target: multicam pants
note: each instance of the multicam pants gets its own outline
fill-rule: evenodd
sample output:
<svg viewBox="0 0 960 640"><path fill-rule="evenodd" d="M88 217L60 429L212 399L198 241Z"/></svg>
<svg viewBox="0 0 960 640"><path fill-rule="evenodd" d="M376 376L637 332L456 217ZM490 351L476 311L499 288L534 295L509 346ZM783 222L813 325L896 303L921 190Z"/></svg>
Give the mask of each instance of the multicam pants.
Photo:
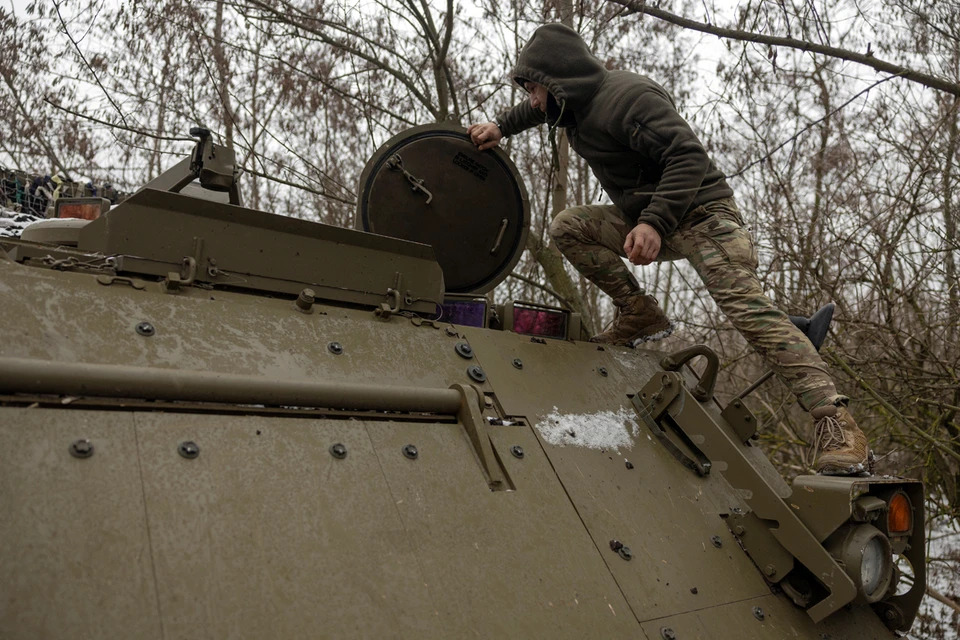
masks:
<svg viewBox="0 0 960 640"><path fill-rule="evenodd" d="M691 211L674 232L663 238L657 261L687 259L697 272L720 309L735 327L783 380L807 410L828 403L845 403L847 399L839 395L823 361L809 340L765 294L756 273L758 262L755 244L744 224L734 199L726 198L710 202ZM625 238L635 225L624 217L615 205L587 205L564 210L553 221L550 232L555 244L577 270L619 303L643 290L623 261Z"/></svg>

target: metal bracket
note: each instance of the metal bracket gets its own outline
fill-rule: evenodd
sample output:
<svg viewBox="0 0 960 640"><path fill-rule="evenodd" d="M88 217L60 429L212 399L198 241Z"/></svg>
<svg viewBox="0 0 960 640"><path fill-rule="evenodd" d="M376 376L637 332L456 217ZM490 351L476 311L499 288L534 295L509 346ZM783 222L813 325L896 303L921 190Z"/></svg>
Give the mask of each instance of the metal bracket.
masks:
<svg viewBox="0 0 960 640"><path fill-rule="evenodd" d="M733 429L740 441L745 443L753 437L757 432L757 427L758 421L743 401L739 399L734 399L722 410L721 415Z"/></svg>
<svg viewBox="0 0 960 640"><path fill-rule="evenodd" d="M667 432L650 414L645 405L645 399L635 395L632 400L635 409L649 429L667 451L686 467L690 469L702 478L710 474L712 463L676 423L669 414L665 414L665 422L693 455L689 456L671 440ZM679 389L675 389L671 380L666 380L664 389L661 393L659 400L668 405L679 395Z"/></svg>
<svg viewBox="0 0 960 640"><path fill-rule="evenodd" d="M194 258L188 256L183 259L183 266L187 273L183 274L184 268L179 272L169 272L162 284L163 289L165 293L174 293L180 290L181 287L192 285L196 279L197 269L197 263Z"/></svg>
<svg viewBox="0 0 960 640"><path fill-rule="evenodd" d="M498 490L505 487L503 474L495 455L489 435L489 424L482 414L483 400L481 396L473 386L461 384L454 384L450 388L460 392L462 399L458 417L465 430L478 458L482 469L492 490Z"/></svg>
<svg viewBox="0 0 960 640"><path fill-rule="evenodd" d="M777 541L818 579L830 594L808 609L807 613L815 622L819 622L855 599L858 593L852 581L792 509L754 466L745 453L748 449L731 431L718 424L704 406L698 402L685 386L681 375L673 371L654 375L638 394L639 401L654 421L662 421L667 414L690 440L697 441L701 450L714 463L731 486L740 492L747 504Z"/></svg>
<svg viewBox="0 0 960 640"><path fill-rule="evenodd" d="M137 290L143 290L147 287L144 282L127 277L106 275L101 275L96 278L98 283L105 286L109 286L113 284L126 284Z"/></svg>
<svg viewBox="0 0 960 640"><path fill-rule="evenodd" d="M399 313L404 307L404 300L400 293L402 282L402 273L398 272L395 275L395 282L394 287L387 289L386 294L389 302L383 302L374 312L375 316L382 319L388 319L393 315Z"/></svg>

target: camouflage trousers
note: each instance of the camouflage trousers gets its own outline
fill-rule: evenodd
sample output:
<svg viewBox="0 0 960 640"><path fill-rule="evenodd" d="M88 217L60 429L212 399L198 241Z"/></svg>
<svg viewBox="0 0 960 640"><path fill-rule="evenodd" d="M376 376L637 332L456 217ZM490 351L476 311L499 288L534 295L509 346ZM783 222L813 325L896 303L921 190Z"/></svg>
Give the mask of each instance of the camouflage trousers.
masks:
<svg viewBox="0 0 960 640"><path fill-rule="evenodd" d="M758 262L756 247L732 197L710 202L691 211L674 232L663 238L657 262L687 259L697 272L720 309L734 326L796 395L801 405L808 410L827 403L845 403L847 398L839 395L823 361L809 340L765 294L756 273ZM585 205L564 210L552 222L550 232L555 244L576 269L618 303L641 292L641 287L623 260L625 239L634 226L615 205Z"/></svg>

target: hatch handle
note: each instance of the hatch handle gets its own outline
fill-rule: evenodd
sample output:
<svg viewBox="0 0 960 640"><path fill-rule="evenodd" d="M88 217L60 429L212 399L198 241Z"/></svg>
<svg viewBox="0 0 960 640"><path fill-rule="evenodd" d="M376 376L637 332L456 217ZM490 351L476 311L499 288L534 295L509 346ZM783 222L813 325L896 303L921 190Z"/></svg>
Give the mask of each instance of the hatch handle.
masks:
<svg viewBox="0 0 960 640"><path fill-rule="evenodd" d="M493 245L490 251L490 255L493 255L499 250L509 222L508 218L503 218L501 222L500 226Z"/></svg>
<svg viewBox="0 0 960 640"><path fill-rule="evenodd" d="M386 166L392 170L401 172L411 185L413 191L420 191L427 196L425 204L430 204L433 197L432 193L424 186L424 180L415 177L404 168L402 159L399 154L393 154L386 160Z"/></svg>
<svg viewBox="0 0 960 640"><path fill-rule="evenodd" d="M707 366L698 384L692 391L693 396L700 402L706 402L712 398L716 384L719 370L719 357L709 346L698 344L674 353L663 358L660 362L660 367L667 371L678 371L682 365L698 355L704 356L707 361Z"/></svg>

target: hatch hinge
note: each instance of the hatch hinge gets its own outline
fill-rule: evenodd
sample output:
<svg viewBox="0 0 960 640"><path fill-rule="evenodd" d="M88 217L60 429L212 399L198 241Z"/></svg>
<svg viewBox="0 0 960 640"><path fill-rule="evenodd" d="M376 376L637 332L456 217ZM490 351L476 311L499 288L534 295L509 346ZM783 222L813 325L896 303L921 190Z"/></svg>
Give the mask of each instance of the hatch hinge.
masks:
<svg viewBox="0 0 960 640"><path fill-rule="evenodd" d="M746 453L751 449L740 440L741 435L725 424L721 425L694 396L686 386L680 373L667 371L654 375L632 400L640 416L683 433L686 442L696 443L696 447L743 497L747 505L779 544L809 570L823 585L830 594L806 610L813 620L819 622L854 600L858 592L850 578L767 480L753 465Z"/></svg>

